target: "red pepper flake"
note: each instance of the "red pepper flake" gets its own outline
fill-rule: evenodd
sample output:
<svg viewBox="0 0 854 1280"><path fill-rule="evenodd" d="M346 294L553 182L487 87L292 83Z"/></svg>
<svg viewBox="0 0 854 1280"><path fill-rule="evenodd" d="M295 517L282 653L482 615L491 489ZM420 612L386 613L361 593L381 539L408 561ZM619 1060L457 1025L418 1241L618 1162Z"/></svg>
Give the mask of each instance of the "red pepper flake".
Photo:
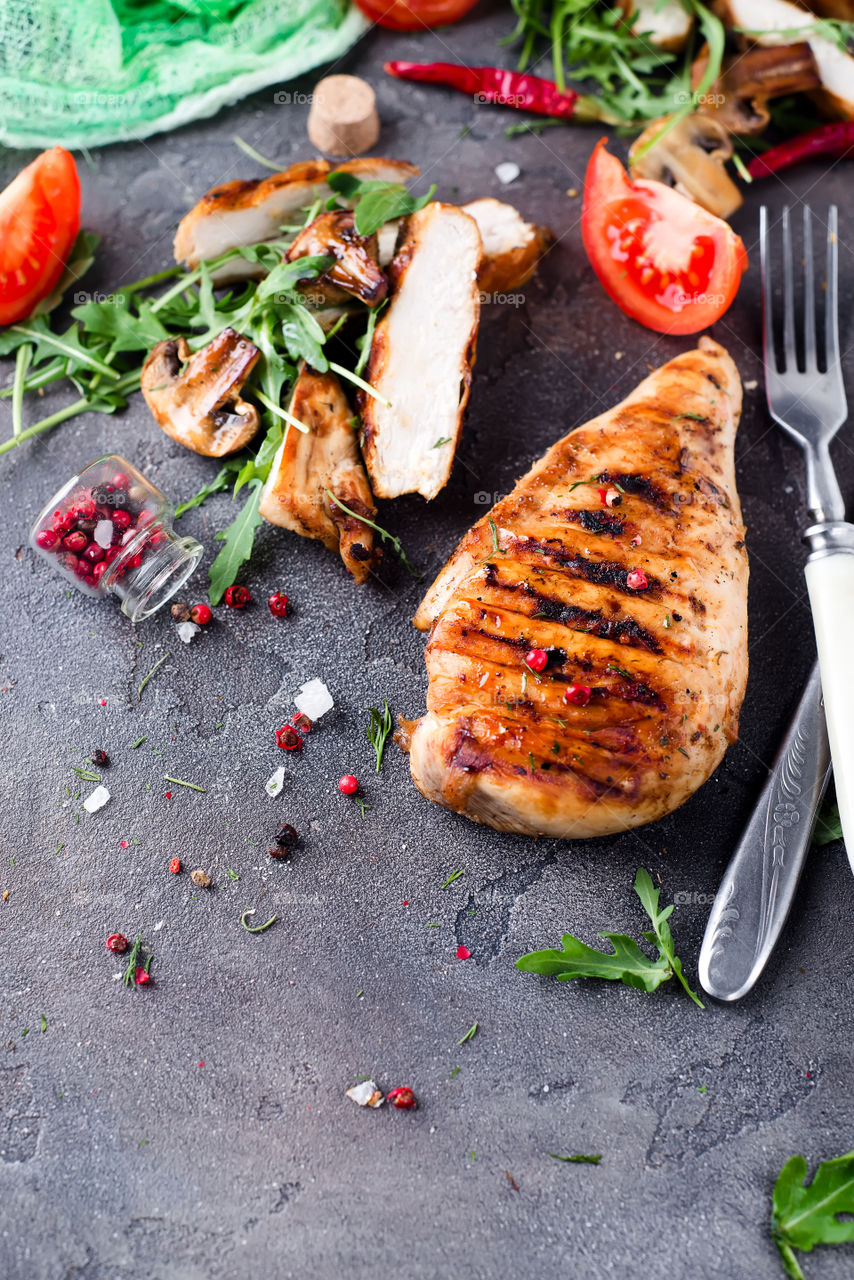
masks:
<svg viewBox="0 0 854 1280"><path fill-rule="evenodd" d="M122 839L119 843L122 849L126 849L129 847L129 843L126 839Z"/></svg>
<svg viewBox="0 0 854 1280"><path fill-rule="evenodd" d="M636 569L629 572L627 576L626 583L629 588L633 590L642 590L647 589L649 585L648 580L645 574L642 570Z"/></svg>
<svg viewBox="0 0 854 1280"><path fill-rule="evenodd" d="M165 798L171 798L172 794L171 792L166 792L165 794Z"/></svg>
<svg viewBox="0 0 854 1280"><path fill-rule="evenodd" d="M471 954L470 950L462 944L457 948L456 955L458 959L463 960L470 958Z"/></svg>
<svg viewBox="0 0 854 1280"><path fill-rule="evenodd" d="M103 699L100 699L100 704L102 707L107 705L106 699L101 698Z"/></svg>
<svg viewBox="0 0 854 1280"><path fill-rule="evenodd" d="M170 873L175 874L180 873L182 864L179 857L173 857L170 862L169 867Z"/></svg>
<svg viewBox="0 0 854 1280"><path fill-rule="evenodd" d="M137 985L144 985L150 982L151 978L149 973L145 968L138 966L135 971L135 981Z"/></svg>
<svg viewBox="0 0 854 1280"><path fill-rule="evenodd" d="M199 1060L198 1066L201 1070L205 1067L205 1063L204 1060L200 1061Z"/></svg>
<svg viewBox="0 0 854 1280"><path fill-rule="evenodd" d="M410 905L408 901L407 900L403 900L402 906L407 907Z"/></svg>
<svg viewBox="0 0 854 1280"><path fill-rule="evenodd" d="M597 491L599 495L601 503L604 505L606 504L607 500L608 489L605 487L598 487Z"/></svg>

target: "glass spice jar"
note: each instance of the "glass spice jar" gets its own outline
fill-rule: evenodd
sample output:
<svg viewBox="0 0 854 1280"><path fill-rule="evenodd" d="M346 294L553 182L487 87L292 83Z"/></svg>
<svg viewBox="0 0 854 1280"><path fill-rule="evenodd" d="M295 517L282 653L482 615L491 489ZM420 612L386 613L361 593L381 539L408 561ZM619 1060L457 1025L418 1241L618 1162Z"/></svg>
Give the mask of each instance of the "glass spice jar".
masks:
<svg viewBox="0 0 854 1280"><path fill-rule="evenodd" d="M172 529L173 509L166 496L120 455L104 455L86 466L56 493L37 518L30 533L30 545L60 575L88 596L115 595L121 602L121 610L133 622L141 621L160 609L188 579L202 558L203 547L191 537L178 537Z"/></svg>

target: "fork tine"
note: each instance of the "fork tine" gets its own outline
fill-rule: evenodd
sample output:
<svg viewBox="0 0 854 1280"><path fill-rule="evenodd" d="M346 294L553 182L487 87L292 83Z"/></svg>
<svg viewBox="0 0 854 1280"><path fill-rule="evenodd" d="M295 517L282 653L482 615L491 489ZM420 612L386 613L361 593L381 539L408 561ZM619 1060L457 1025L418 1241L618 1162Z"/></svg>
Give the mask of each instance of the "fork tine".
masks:
<svg viewBox="0 0 854 1280"><path fill-rule="evenodd" d="M827 263L825 314L826 367L829 373L840 364L840 353L838 319L838 213L837 206L831 205L828 212Z"/></svg>
<svg viewBox="0 0 854 1280"><path fill-rule="evenodd" d="M782 219L783 237L783 274L784 292L783 351L787 373L797 371L797 357L795 341L794 292L793 279L793 262L790 211L787 205L783 211Z"/></svg>
<svg viewBox="0 0 854 1280"><path fill-rule="evenodd" d="M760 265L762 292L763 326L763 359L767 369L776 368L776 364L773 331L773 315L770 249L768 230L768 210L766 206L761 206L759 223L760 245Z"/></svg>
<svg viewBox="0 0 854 1280"><path fill-rule="evenodd" d="M814 285L813 246L812 227L812 212L806 204L803 209L804 292L804 369L809 372L817 370L816 316L816 305Z"/></svg>

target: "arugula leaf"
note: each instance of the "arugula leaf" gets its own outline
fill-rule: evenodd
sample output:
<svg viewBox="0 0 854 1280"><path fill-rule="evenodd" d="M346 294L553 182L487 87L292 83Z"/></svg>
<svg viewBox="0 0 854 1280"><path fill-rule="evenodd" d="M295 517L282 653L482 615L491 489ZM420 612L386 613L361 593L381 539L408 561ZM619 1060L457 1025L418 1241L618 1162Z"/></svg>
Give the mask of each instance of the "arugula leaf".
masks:
<svg viewBox="0 0 854 1280"><path fill-rule="evenodd" d="M378 319L387 306L389 301L385 300L369 311L367 328L363 336L356 338L356 345L359 351L359 356L353 371L356 376L361 376L369 360L374 333Z"/></svg>
<svg viewBox="0 0 854 1280"><path fill-rule="evenodd" d="M206 484L191 498L177 505L174 512L174 519L178 519L189 510L201 506L208 497L227 488L231 482L234 474L239 471L243 464L241 458L229 458L222 466L213 481Z"/></svg>
<svg viewBox="0 0 854 1280"><path fill-rule="evenodd" d="M93 264L96 249L101 237L81 229L77 236L59 280L51 293L39 301L31 313L31 317L49 313L60 303L67 289L85 274Z"/></svg>
<svg viewBox="0 0 854 1280"><path fill-rule="evenodd" d="M683 977L681 962L675 954L672 936L667 922L674 908L672 904L663 911L658 910L659 891L654 888L649 873L643 868L638 868L634 888L653 925L653 930L643 933L644 939L655 944L660 955L654 960L644 953L633 939L621 933L602 932L597 935L611 943L613 952L604 952L588 946L569 933L562 936L562 950L548 949L525 954L515 963L518 969L555 977L562 982L582 977L595 977L620 981L633 988L652 992L675 974L685 990L700 1008L705 1008Z"/></svg>
<svg viewBox="0 0 854 1280"><path fill-rule="evenodd" d="M241 567L251 555L256 528L262 523L258 510L262 487L261 480L252 480L250 484L250 492L240 513L228 527L215 535L215 539L225 544L210 567L209 572L210 583L209 598L212 605L218 605L222 600L225 590L234 583Z"/></svg>
<svg viewBox="0 0 854 1280"><path fill-rule="evenodd" d="M426 193L419 197L412 196L402 184L389 184L385 190L369 191L360 198L355 208L354 226L357 234L364 236L372 235L384 224L410 214L419 210L432 200L436 190L434 183Z"/></svg>
<svg viewBox="0 0 854 1280"><path fill-rule="evenodd" d="M334 265L335 259L330 255L300 257L291 263L281 262L275 266L258 286L255 296L260 303L278 294L291 293L299 282L315 278Z"/></svg>
<svg viewBox="0 0 854 1280"><path fill-rule="evenodd" d="M162 340L168 339L171 335L156 315L151 312L151 303L147 301L140 302L137 315L132 313L129 307L132 294L118 302L120 295L116 295L116 300L84 303L73 308L72 315L79 320L88 334L95 334L110 340L110 346L113 353L134 351L145 352Z"/></svg>
<svg viewBox="0 0 854 1280"><path fill-rule="evenodd" d="M282 314L281 329L284 343L289 354L294 360L304 359L311 367L321 373L327 372L329 366L323 350L326 335L318 322L304 306L287 304L280 309Z"/></svg>
<svg viewBox="0 0 854 1280"><path fill-rule="evenodd" d="M771 1235L780 1252L786 1274L794 1280L805 1280L794 1250L810 1252L816 1244L836 1244L854 1241L854 1221L839 1219L838 1214L854 1214L854 1150L840 1157L820 1163L810 1184L804 1184L809 1169L803 1155L793 1155L783 1167L775 1184L772 1201Z"/></svg>

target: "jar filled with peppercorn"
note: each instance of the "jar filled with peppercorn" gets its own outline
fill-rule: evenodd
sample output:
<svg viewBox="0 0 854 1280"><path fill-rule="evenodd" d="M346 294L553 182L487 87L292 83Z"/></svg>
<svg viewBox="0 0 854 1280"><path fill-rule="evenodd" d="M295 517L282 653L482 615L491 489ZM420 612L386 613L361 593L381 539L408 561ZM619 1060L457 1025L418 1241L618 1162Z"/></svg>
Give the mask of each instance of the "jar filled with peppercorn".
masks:
<svg viewBox="0 0 854 1280"><path fill-rule="evenodd" d="M127 461L118 455L107 455L87 465L55 494L36 520L30 533L30 545L60 575L88 596L115 595L123 611L133 622L144 620L164 605L192 574L202 557L203 547L191 537L178 537L172 528L173 509L167 498Z"/></svg>

